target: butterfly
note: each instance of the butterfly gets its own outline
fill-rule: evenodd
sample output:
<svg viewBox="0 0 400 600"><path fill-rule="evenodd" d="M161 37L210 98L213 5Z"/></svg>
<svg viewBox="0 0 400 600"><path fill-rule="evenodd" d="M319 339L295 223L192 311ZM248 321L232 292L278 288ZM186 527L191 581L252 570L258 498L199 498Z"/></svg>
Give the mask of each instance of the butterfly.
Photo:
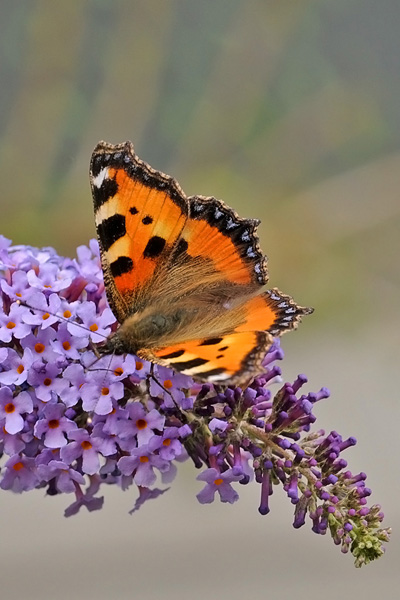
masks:
<svg viewBox="0 0 400 600"><path fill-rule="evenodd" d="M99 349L100 353L132 354L157 364L170 367L197 380L223 384L243 385L262 371L262 362L275 337L296 328L302 316L311 313L314 309L298 306L291 297L275 289L265 289L268 280L267 259L261 252L256 231L260 221L242 218L224 203L212 197L195 196L187 197L175 179L155 170L136 155L131 142L114 145L99 141L91 157L90 176L96 225L107 297L111 308L120 326Z"/></svg>

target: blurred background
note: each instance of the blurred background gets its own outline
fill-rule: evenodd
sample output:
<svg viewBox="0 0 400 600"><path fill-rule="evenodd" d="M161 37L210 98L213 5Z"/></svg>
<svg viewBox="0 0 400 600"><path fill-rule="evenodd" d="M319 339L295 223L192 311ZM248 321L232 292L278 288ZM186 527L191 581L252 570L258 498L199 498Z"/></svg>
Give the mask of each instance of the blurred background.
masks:
<svg viewBox="0 0 400 600"><path fill-rule="evenodd" d="M313 535L308 524L297 532L291 527L292 510L282 490L275 491L270 515L262 518L257 512L259 490L255 484L242 489L238 504L200 506L194 497L201 487L190 464L183 465L172 490L131 517L127 514L133 503L130 493L107 488L104 510L65 519L62 514L70 498L44 498L41 492L16 496L2 491L1 546L2 596L5 600L58 598L119 599L188 598L251 599L278 593L284 597L337 599L338 594L397 598L399 581L399 466L394 451L400 416L398 399L400 167L400 3L396 0L135 0L56 2L49 0L0 1L0 124L1 232L16 243L54 246L60 254L74 255L76 247L95 235L88 177L89 160L93 147L101 139L114 143L132 140L140 157L177 178L187 194L216 195L246 217L261 218L260 239L269 259L270 283L317 310L295 333L283 338L285 379L304 371L310 378L310 389L329 386L333 397L317 408L318 426L358 437L358 445L346 455L352 472L367 471L373 502L380 502L395 533L384 558L360 571L327 538Z"/></svg>

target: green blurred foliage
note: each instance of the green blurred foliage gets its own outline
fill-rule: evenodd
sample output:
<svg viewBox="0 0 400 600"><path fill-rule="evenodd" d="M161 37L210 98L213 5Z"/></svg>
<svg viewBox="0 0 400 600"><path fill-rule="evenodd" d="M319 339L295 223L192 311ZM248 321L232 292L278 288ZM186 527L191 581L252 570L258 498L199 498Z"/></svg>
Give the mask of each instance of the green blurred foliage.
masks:
<svg viewBox="0 0 400 600"><path fill-rule="evenodd" d="M92 149L99 139L115 143L132 139L139 155L159 169L175 176L188 194L215 195L245 216L261 218L261 245L270 258L271 283L294 295L300 303L312 304L318 309L309 330L321 323L353 333L358 325L397 318L399 272L400 70L399 36L400 10L399 0L218 0L131 0L64 2L45 0L1 1L0 38L0 118L1 232L19 243L55 246L60 253L73 254L75 247L95 235L87 170Z"/></svg>

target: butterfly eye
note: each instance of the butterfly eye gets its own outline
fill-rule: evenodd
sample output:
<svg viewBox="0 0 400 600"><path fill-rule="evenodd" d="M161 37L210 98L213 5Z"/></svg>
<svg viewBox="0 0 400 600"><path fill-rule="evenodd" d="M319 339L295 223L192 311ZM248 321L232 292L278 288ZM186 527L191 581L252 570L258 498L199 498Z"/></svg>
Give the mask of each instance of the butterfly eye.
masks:
<svg viewBox="0 0 400 600"><path fill-rule="evenodd" d="M167 318L162 315L156 315L152 317L152 322L155 327L160 330L165 329L165 327L167 323Z"/></svg>

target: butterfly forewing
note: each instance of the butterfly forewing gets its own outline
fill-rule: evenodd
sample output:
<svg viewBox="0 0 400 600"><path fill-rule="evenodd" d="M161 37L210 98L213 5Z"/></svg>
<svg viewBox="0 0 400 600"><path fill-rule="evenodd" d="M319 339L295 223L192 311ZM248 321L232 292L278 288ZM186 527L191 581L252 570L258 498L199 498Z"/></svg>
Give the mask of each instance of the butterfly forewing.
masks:
<svg viewBox="0 0 400 600"><path fill-rule="evenodd" d="M96 226L101 249L103 268L107 276L107 282L112 282L113 292L108 296L119 295L118 299L112 298L111 304L126 307L122 315L117 311L117 317L120 322L130 313L146 306L151 298L151 282L160 266L166 263L176 244L187 218L188 212L188 205L179 187L173 179L154 171L134 155L132 144L127 143L116 146L100 143L95 149L91 165L91 182L94 201Z"/></svg>

